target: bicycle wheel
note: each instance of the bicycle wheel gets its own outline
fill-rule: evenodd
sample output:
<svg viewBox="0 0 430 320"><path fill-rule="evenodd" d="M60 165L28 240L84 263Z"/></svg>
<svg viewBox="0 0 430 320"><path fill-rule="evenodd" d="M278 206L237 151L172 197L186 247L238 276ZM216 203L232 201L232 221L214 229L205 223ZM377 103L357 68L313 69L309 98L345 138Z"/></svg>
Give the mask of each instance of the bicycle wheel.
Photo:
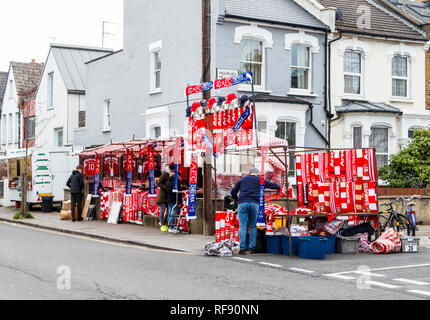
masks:
<svg viewBox="0 0 430 320"><path fill-rule="evenodd" d="M390 217L385 216L381 213L379 217L379 222L380 230L382 233L386 231L391 228L394 228L395 230L395 225L393 219L389 219L393 216L390 215Z"/></svg>
<svg viewBox="0 0 430 320"><path fill-rule="evenodd" d="M404 215L400 214L397 215L398 227L400 227L400 230L397 231L406 232L407 237L408 236L411 236L413 232L413 228L412 224L409 219L409 218Z"/></svg>
<svg viewBox="0 0 430 320"><path fill-rule="evenodd" d="M403 215L398 213L399 214L394 215L392 220L394 223L394 227L393 225L394 230L398 232L402 232L406 233L406 235L410 236L412 232L412 225L408 218Z"/></svg>

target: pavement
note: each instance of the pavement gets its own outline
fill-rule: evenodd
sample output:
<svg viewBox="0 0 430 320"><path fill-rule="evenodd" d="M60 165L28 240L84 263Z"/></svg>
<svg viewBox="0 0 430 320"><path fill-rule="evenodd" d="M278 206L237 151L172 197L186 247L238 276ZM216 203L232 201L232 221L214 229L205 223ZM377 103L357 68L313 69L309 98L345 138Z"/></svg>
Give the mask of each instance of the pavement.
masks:
<svg viewBox="0 0 430 320"><path fill-rule="evenodd" d="M187 234L179 234L175 235L167 233L163 233L157 228L125 224L111 225L104 221L85 221L79 222L61 221L59 213L44 213L36 211L31 212L35 219L14 220L13 217L17 210L9 208L0 207L0 221L24 225L37 228L82 236L121 243L146 247L155 249L184 252L200 254L205 244L213 242L215 238L201 235Z"/></svg>
<svg viewBox="0 0 430 320"><path fill-rule="evenodd" d="M430 300L430 249L424 247L416 254L370 255L331 255L324 261L304 260L282 256L260 255L230 258L207 257L190 253L152 249L56 232L3 222L0 222L0 300L126 300L184 300L194 302L201 300L358 300ZM162 317L169 310L161 309L157 313Z"/></svg>

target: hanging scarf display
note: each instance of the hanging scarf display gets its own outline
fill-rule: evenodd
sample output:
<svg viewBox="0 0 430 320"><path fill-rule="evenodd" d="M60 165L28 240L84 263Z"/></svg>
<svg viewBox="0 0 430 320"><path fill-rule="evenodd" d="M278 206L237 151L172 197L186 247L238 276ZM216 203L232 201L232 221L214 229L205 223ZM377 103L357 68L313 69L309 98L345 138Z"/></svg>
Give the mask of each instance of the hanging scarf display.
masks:
<svg viewBox="0 0 430 320"><path fill-rule="evenodd" d="M181 152L182 139L183 138L179 137L177 139L176 137L175 151L174 149L175 155L175 174L174 183L173 192L177 193L178 192L179 172L180 150Z"/></svg>
<svg viewBox="0 0 430 320"><path fill-rule="evenodd" d="M188 218L189 220L196 219L196 209L197 187L198 165L198 154L194 152L191 156L190 175L189 188L188 209Z"/></svg>
<svg viewBox="0 0 430 320"><path fill-rule="evenodd" d="M126 194L128 195L132 194L132 189L133 171L134 170L133 163L133 154L132 150L128 149L127 151L126 158Z"/></svg>
<svg viewBox="0 0 430 320"><path fill-rule="evenodd" d="M157 196L155 180L155 151L153 146L149 145L147 148L148 160L148 167L149 187L149 197L155 197Z"/></svg>
<svg viewBox="0 0 430 320"><path fill-rule="evenodd" d="M100 177L101 171L101 159L100 155L97 154L94 168L94 172L93 189L93 196L98 198L99 194Z"/></svg>
<svg viewBox="0 0 430 320"><path fill-rule="evenodd" d="M118 167L119 169L118 162L118 158L111 156L107 156L109 157L105 157L104 162L104 174L105 176L114 177L118 175Z"/></svg>
<svg viewBox="0 0 430 320"><path fill-rule="evenodd" d="M259 212L257 226L260 227L265 227L266 225L265 210L265 162L268 151L268 146L263 146L265 147L261 147L261 166L260 187L260 191L259 208Z"/></svg>

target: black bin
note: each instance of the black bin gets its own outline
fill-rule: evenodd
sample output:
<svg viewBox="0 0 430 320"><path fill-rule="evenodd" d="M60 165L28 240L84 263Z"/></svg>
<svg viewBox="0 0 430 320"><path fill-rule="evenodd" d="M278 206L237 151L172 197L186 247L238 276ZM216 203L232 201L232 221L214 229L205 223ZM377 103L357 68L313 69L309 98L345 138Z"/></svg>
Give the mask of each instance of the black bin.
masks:
<svg viewBox="0 0 430 320"><path fill-rule="evenodd" d="M54 211L53 202L53 197L43 197L42 200L42 212L46 213L50 213Z"/></svg>

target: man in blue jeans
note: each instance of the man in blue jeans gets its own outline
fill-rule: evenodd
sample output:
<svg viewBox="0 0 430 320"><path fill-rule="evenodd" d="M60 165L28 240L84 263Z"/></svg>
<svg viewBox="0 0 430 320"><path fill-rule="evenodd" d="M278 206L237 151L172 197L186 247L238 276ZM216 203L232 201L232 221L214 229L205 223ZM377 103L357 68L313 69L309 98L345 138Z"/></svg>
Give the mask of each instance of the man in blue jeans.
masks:
<svg viewBox="0 0 430 320"><path fill-rule="evenodd" d="M235 185L231 192L232 197L239 202L238 211L238 217L240 225L239 233L240 241L240 250L239 254L244 255L246 254L246 243L248 222L249 222L250 232L250 242L249 246L251 255L256 253L257 233L257 225L259 208L260 186L260 174L259 170L254 168L250 171L250 175L243 178ZM279 190L282 188L279 185L266 180L265 183L265 188ZM239 198L238 196L239 190L240 191Z"/></svg>

